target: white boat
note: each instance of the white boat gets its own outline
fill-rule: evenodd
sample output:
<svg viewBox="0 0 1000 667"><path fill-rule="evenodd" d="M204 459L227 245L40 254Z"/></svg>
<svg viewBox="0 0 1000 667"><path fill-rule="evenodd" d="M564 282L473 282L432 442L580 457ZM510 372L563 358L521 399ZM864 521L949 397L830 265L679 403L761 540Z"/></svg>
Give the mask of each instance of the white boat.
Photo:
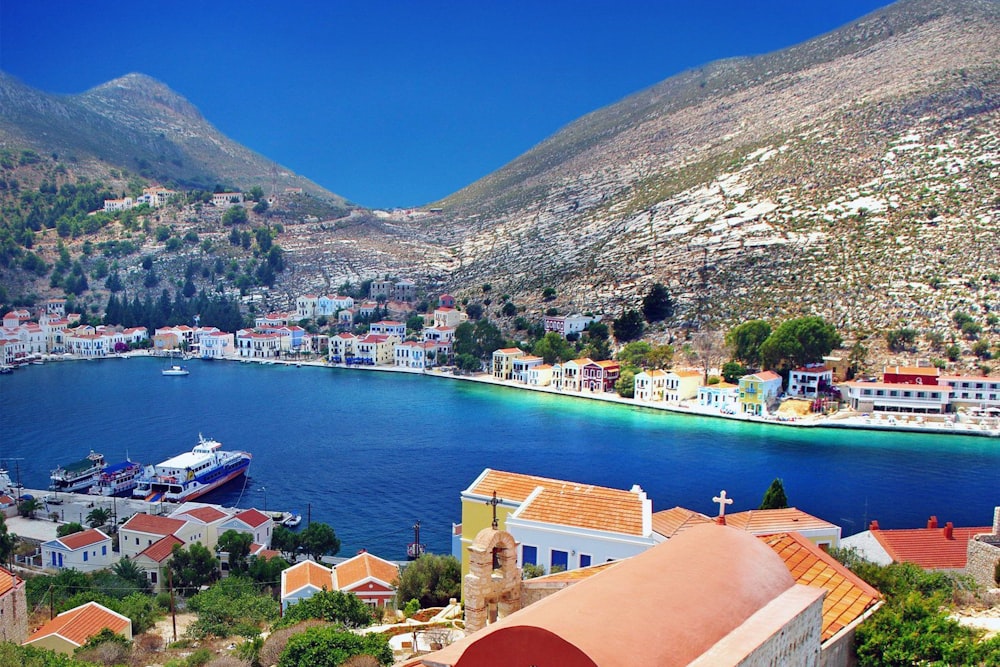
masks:
<svg viewBox="0 0 1000 667"><path fill-rule="evenodd" d="M302 519L301 514L297 513L293 513L282 521L282 525L286 527L291 528L297 527L301 523Z"/></svg>
<svg viewBox="0 0 1000 667"><path fill-rule="evenodd" d="M92 451L85 459L58 467L50 472L50 490L60 492L86 492L96 481L99 475L106 465L103 455Z"/></svg>
<svg viewBox="0 0 1000 667"><path fill-rule="evenodd" d="M181 503L197 498L244 474L248 468L252 457L249 453L241 451L222 451L220 442L199 436L199 441L192 451L174 457L155 465L146 466L131 496L151 502L164 501Z"/></svg>
<svg viewBox="0 0 1000 667"><path fill-rule="evenodd" d="M179 365L174 364L168 368L164 368L161 372L163 376L186 376L190 374L186 367Z"/></svg>
<svg viewBox="0 0 1000 667"><path fill-rule="evenodd" d="M133 491L136 487L143 468L139 462L126 461L106 466L88 492L92 495L111 496L131 496Z"/></svg>

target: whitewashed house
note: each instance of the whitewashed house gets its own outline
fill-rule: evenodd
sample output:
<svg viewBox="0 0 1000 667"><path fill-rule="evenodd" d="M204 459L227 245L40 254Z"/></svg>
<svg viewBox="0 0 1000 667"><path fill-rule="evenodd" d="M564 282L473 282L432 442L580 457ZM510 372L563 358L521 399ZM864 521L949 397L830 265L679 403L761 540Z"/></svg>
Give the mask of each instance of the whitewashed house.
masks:
<svg viewBox="0 0 1000 667"><path fill-rule="evenodd" d="M41 547L43 567L55 569L75 569L82 572L89 572L107 568L116 560L110 536L98 529L90 529L44 542Z"/></svg>

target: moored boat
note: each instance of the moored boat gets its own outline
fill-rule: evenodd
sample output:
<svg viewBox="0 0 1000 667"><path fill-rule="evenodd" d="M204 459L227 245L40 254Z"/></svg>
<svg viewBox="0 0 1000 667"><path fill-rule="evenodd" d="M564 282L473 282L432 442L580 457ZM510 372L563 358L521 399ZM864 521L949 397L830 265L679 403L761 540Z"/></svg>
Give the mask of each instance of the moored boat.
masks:
<svg viewBox="0 0 1000 667"><path fill-rule="evenodd" d="M109 496L130 496L137 485L138 479L142 472L143 467L140 463L127 460L126 461L106 466L97 479L94 485L90 488L89 493L93 495Z"/></svg>
<svg viewBox="0 0 1000 667"><path fill-rule="evenodd" d="M54 491L60 492L86 492L95 483L102 470L107 466L102 454L97 453L92 450L85 459L58 467L51 471L50 478L51 482L49 488Z"/></svg>
<svg viewBox="0 0 1000 667"><path fill-rule="evenodd" d="M222 451L220 442L199 436L199 442L190 452L181 454L155 465L147 465L138 479L131 496L149 501L183 502L195 499L244 474L249 467L251 454L241 451Z"/></svg>
<svg viewBox="0 0 1000 667"><path fill-rule="evenodd" d="M294 512L286 518L281 522L283 526L290 528L296 527L301 524L302 518L301 514Z"/></svg>
<svg viewBox="0 0 1000 667"><path fill-rule="evenodd" d="M185 376L190 374L187 368L183 366L174 364L167 368L165 368L161 371L162 375L167 376Z"/></svg>

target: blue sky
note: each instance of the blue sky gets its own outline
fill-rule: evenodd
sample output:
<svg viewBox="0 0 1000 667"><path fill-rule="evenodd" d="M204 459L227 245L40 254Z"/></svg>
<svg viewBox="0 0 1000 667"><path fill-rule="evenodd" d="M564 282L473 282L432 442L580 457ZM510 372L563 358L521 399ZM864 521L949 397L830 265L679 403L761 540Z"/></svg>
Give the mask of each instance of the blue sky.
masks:
<svg viewBox="0 0 1000 667"><path fill-rule="evenodd" d="M561 0L349 1L180 0L160 1L0 0L0 68L34 87L53 93L78 93L132 71L156 77L192 102L216 127L235 140L361 205L376 207L414 206L440 199L504 165L574 119L685 70L720 58L767 53L834 29L886 4L886 0L785 0L686 2Z"/></svg>

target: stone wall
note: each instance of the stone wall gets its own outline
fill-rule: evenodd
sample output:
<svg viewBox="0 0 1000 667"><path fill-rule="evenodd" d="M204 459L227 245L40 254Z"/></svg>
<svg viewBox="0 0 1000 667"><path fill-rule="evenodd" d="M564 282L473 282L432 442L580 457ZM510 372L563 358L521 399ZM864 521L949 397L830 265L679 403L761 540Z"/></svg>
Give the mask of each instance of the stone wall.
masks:
<svg viewBox="0 0 1000 667"><path fill-rule="evenodd" d="M996 588L1000 586L995 578L997 564L1000 560L1000 506L995 507L992 532L978 535L969 540L967 551L967 563L965 572L979 584L987 588Z"/></svg>
<svg viewBox="0 0 1000 667"><path fill-rule="evenodd" d="M28 636L28 618L24 580L15 579L15 587L0 597L0 641L8 641L18 644L22 643Z"/></svg>

